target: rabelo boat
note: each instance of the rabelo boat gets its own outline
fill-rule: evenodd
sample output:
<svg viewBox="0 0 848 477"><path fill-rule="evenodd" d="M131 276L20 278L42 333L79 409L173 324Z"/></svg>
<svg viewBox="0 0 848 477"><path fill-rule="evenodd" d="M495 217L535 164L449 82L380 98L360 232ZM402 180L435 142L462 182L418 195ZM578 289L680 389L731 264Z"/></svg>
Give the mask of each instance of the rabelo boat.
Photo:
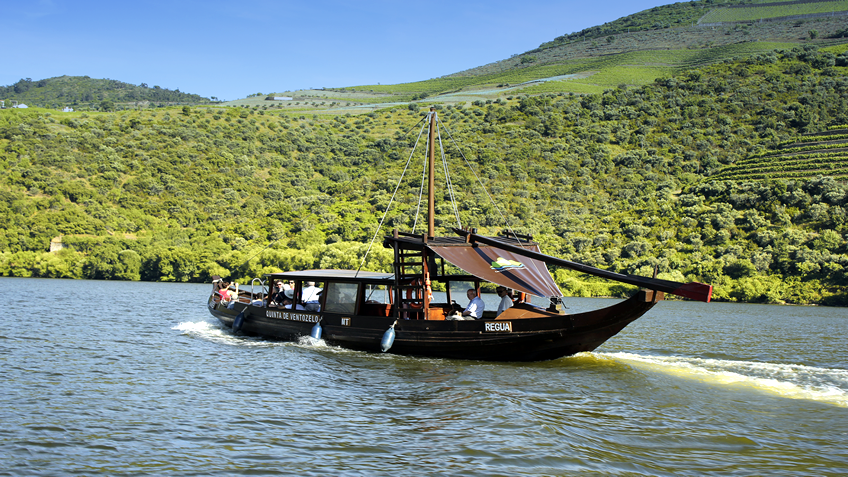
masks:
<svg viewBox="0 0 848 477"><path fill-rule="evenodd" d="M531 237L511 233L495 237L479 235L475 229L455 227L454 236L438 237L434 234L435 142L439 122L435 109L431 108L426 117L429 132L427 161L428 221L426 234L404 233L396 229L383 239L383 245L394 251L393 273L352 270L306 270L267 274L263 279L255 278L249 289L235 290L229 303L221 301L214 291L208 300L208 310L224 325L240 333L286 340L298 340L310 336L323 339L327 344L351 349L427 357L499 361L526 361L549 360L595 349L652 308L668 293L709 303L713 286L697 282L681 283L655 278L617 273L543 254ZM571 314L563 310L560 291L547 266L562 267L640 287L631 297L611 306L591 311ZM494 310L485 310L479 319L454 319L457 299L466 302L466 286L480 295L481 283L490 282L515 291L518 296L512 306L496 316ZM293 302L288 308L274 302L274 286L280 282L292 285L289 294ZM530 295L549 298L551 304L544 308L530 303ZM434 283L441 283L446 291L442 300L433 299ZM321 288L321 293L308 302L304 294L311 287ZM449 175L445 164L445 179L450 188Z"/></svg>

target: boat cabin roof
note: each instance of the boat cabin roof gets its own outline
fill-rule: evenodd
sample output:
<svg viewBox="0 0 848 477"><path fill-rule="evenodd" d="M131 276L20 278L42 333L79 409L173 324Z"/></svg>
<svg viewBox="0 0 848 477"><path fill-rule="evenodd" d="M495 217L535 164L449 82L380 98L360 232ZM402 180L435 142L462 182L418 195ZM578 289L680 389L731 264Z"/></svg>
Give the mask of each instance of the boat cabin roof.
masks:
<svg viewBox="0 0 848 477"><path fill-rule="evenodd" d="M394 274L382 272L359 271L353 270L323 269L312 269L314 270L292 271L264 275L272 280L288 280L333 281L374 282L394 282Z"/></svg>
<svg viewBox="0 0 848 477"><path fill-rule="evenodd" d="M394 242L404 249L420 250L426 247L431 248L460 247L471 247L476 245L468 242L465 237L453 236L440 236L428 238L421 234L399 233L397 237L389 236L384 237L384 246L391 249ZM506 235L495 237L498 241L502 242L508 245L517 246L524 248L528 248L538 247L538 243L530 240L528 236L511 237Z"/></svg>

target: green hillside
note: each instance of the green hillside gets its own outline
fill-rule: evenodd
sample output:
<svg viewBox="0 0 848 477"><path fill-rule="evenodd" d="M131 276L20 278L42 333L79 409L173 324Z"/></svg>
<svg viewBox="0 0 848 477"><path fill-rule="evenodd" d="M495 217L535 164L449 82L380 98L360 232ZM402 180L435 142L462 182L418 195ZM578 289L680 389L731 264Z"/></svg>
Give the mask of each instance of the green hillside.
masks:
<svg viewBox="0 0 848 477"><path fill-rule="evenodd" d="M719 26L700 26L696 21L715 7L712 2L690 2L651 9L604 25L561 37L538 48L501 61L430 80L392 85L360 85L312 90L279 92L274 94L293 97L292 101L267 101L264 96L228 102L227 105L266 110L277 110L300 114L325 114L366 113L388 106L411 102L469 106L476 100L503 100L523 94L558 93L592 94L622 85L630 87L646 85L661 77L683 72L691 68L767 54L772 51L808 45L823 48L848 43L844 17L799 19L772 22L730 23Z"/></svg>
<svg viewBox="0 0 848 477"><path fill-rule="evenodd" d="M701 23L730 22L745 22L796 15L811 15L810 21L814 21L813 14L847 12L848 8L845 0L819 1L799 1L777 2L773 0L705 0L703 1L680 2L655 7L600 25L562 36L541 45L539 51L564 45L596 40L606 40L611 36L643 32L680 31L690 34L710 29L689 28ZM797 35L792 35L792 30L783 25L759 25L767 28L758 31L766 32L770 39L795 39ZM787 24L793 29L802 26L805 22L801 19ZM748 27L757 27L752 24Z"/></svg>
<svg viewBox="0 0 848 477"><path fill-rule="evenodd" d="M34 81L28 78L22 79L14 84L0 88L0 99L5 100L7 107L11 106L13 101L35 107L58 109L69 107L76 109L109 110L142 107L160 107L181 104L205 104L211 101L196 94L181 93L179 89L171 90L155 85L151 87L143 83L138 86L110 79L93 79L86 76L62 76Z"/></svg>
<svg viewBox="0 0 848 477"><path fill-rule="evenodd" d="M809 2L803 1L777 2L757 5L739 5L713 9L699 19L699 23L730 22L743 22L803 15L825 14L848 11L848 0L834 0L830 1Z"/></svg>
<svg viewBox="0 0 848 477"><path fill-rule="evenodd" d="M378 109L410 103L470 106L476 100L504 100L524 94L561 93L592 94L622 85L633 87L649 84L658 78L679 73L691 68L807 45L823 48L848 42L845 16L819 18L808 15L848 13L848 0L817 2L790 2L699 0L655 7L608 23L561 36L534 49L503 60L430 80L394 85L338 85L317 90L283 91L252 95L225 104L249 109L311 115L366 114ZM77 110L118 110L180 105L209 104L210 99L144 84L136 86L113 80L82 77L60 77L34 81L27 79L0 89L0 99L55 109L71 107ZM784 21L759 21L782 15L790 10L803 16ZM273 96L292 97L290 101L274 101Z"/></svg>
<svg viewBox="0 0 848 477"><path fill-rule="evenodd" d="M656 265L664 278L714 283L716 299L735 301L848 304L848 188L829 174L808 178L780 175L736 181L718 180L727 168L810 137L804 134L839 135L828 129L848 124L848 57L843 46L822 51L808 45L714 63L664 76L642 87L616 86L597 94L544 93L438 105L440 115L475 172L465 171L463 157L453 148L448 153L461 223L491 234L505 227L501 213L517 231L535 235L547 253L622 272L650 275ZM204 281L214 274L229 275L241 282L265 272L291 268L329 267L356 268L398 182L423 113L416 102L364 114L294 114L265 109L191 106L111 112L63 113L41 109L0 111L0 162L6 172L1 180L0 275L137 280ZM565 270L554 270L555 278L567 295L620 295L628 290ZM408 176L387 219L388 227L411 229L419 188ZM448 205L437 207L439 233L456 224ZM384 270L390 257L379 246L365 268ZM478 177L497 200L496 210L477 185ZM48 252L52 239L60 237L64 250Z"/></svg>

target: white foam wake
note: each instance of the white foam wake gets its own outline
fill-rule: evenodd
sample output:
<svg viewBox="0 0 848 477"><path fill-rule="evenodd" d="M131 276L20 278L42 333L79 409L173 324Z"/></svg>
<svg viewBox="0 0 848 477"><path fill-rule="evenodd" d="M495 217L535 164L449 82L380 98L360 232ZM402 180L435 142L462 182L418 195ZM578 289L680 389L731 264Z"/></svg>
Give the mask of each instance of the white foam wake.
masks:
<svg viewBox="0 0 848 477"><path fill-rule="evenodd" d="M181 322L172 328L174 330L183 331L187 333L205 333L214 330L221 331L220 327L213 324L207 321L199 321L195 322Z"/></svg>
<svg viewBox="0 0 848 477"><path fill-rule="evenodd" d="M171 328L174 330L180 331L187 335L202 337L212 339L223 339L231 333L225 333L221 326L202 320L203 321L189 322L182 322Z"/></svg>
<svg viewBox="0 0 848 477"><path fill-rule="evenodd" d="M686 378L702 380L724 385L745 386L792 399L803 399L824 402L848 408L848 370L823 368L800 365L671 356L647 356L620 352L598 354L635 366L676 375Z"/></svg>
<svg viewBox="0 0 848 477"><path fill-rule="evenodd" d="M193 322L182 322L171 328L186 335L220 343L236 346L268 347L283 346L296 346L304 348L316 348L331 351L348 351L341 348L329 346L323 339L317 340L309 336L303 336L296 342L268 340L261 337L242 335L234 335L230 329L223 326L216 321L201 320Z"/></svg>
<svg viewBox="0 0 848 477"><path fill-rule="evenodd" d="M233 335L230 329L222 326L217 321L213 322L203 320L192 322L181 322L171 329L179 331L186 335L216 342L240 346L257 346L261 347L278 346L282 344L277 342L267 341L251 337Z"/></svg>

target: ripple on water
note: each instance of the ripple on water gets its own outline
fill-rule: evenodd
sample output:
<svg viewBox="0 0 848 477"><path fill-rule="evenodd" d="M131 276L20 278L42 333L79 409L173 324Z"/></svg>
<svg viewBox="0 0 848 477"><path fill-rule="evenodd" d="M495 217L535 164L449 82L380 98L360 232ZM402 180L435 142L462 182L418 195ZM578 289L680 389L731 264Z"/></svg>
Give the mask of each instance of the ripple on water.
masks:
<svg viewBox="0 0 848 477"><path fill-rule="evenodd" d="M762 323L763 308L729 307L706 308L684 302L665 302L596 352L540 363L493 363L417 358L351 351L308 340L287 343L233 335L209 315L201 298L209 291L207 285L17 280L0 279L10 293L39 284L64 297L86 297L85 303L28 304L27 313L34 318L24 330L5 329L0 354L0 372L6 384L0 388L0 444L4 472L17 475L159 475L337 475L579 475L749 475L756 474L811 475L848 473L848 416L844 402L847 386L844 366L848 344L845 320L818 308L807 323L796 308L785 321L769 308L770 321ZM95 284L104 297L131 300L118 306L121 315L88 311L113 309L108 301L85 291ZM728 330L728 337L717 352L715 329ZM589 308L594 302L572 299L568 306ZM826 334L826 349L810 345ZM745 335L736 328L757 330ZM794 333L796 340L780 339Z"/></svg>

